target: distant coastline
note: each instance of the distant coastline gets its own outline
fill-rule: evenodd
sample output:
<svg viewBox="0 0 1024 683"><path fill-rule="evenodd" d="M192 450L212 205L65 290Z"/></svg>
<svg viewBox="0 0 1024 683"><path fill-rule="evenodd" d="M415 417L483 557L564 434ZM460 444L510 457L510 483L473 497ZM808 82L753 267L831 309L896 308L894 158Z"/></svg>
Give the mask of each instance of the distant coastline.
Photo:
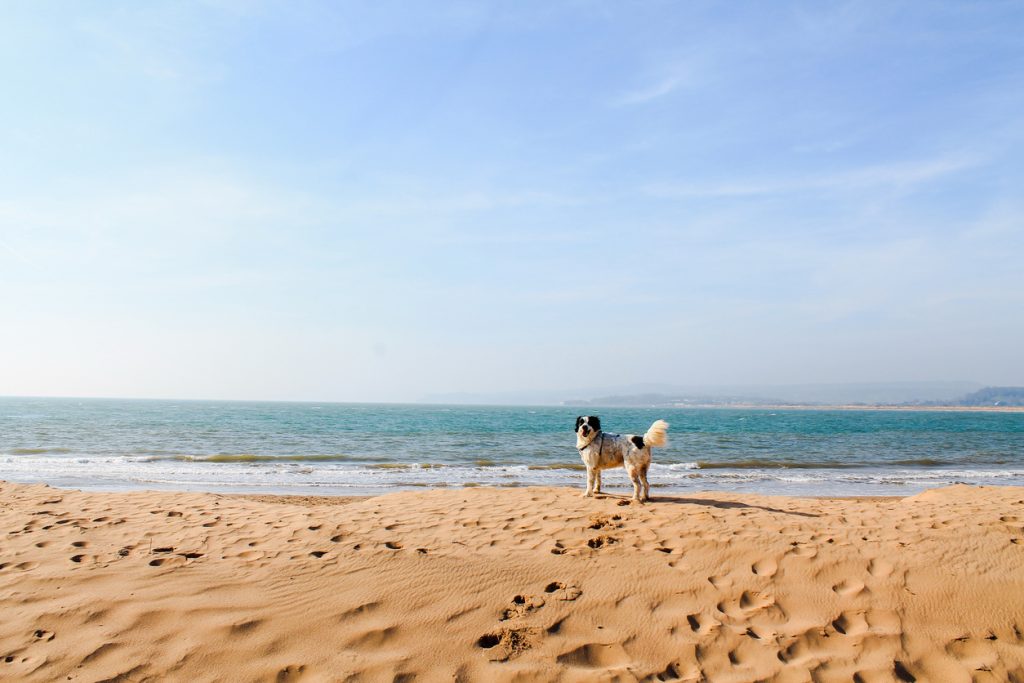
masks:
<svg viewBox="0 0 1024 683"><path fill-rule="evenodd" d="M671 406L677 408L766 410L823 411L893 411L916 412L983 412L1006 413L1024 413L1024 406L973 406L951 405L886 405L846 404L833 405L755 404L682 404Z"/></svg>
<svg viewBox="0 0 1024 683"><path fill-rule="evenodd" d="M751 392L726 394L704 393L654 393L607 395L585 400L564 401L561 405L579 407L705 408L776 410L825 410L973 412L1024 412L1024 387L985 387L959 397L897 396L885 395L877 390L871 395L854 398L849 390L843 395L822 396L762 395Z"/></svg>

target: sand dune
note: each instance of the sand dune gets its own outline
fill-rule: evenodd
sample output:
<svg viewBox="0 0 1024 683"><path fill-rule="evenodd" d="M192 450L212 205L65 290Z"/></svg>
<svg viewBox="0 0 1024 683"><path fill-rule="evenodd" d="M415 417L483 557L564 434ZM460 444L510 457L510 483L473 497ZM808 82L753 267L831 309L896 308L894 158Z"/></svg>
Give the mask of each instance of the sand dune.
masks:
<svg viewBox="0 0 1024 683"><path fill-rule="evenodd" d="M263 498L157 492L100 494L0 483L0 679L24 681L266 680L353 681L696 681L1024 681L1024 488L954 486L903 499L806 499L719 494L661 497L646 506L623 505L620 498L581 499L576 490L539 488L432 490L361 499Z"/></svg>

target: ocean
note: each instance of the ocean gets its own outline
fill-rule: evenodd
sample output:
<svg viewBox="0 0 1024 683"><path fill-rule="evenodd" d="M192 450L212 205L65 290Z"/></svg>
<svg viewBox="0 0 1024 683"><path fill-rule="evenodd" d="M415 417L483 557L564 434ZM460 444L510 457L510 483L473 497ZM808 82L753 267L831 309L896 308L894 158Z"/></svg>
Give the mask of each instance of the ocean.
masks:
<svg viewBox="0 0 1024 683"><path fill-rule="evenodd" d="M0 479L94 490L162 489L196 491L360 495L424 487L511 486L583 486L585 475L575 446L574 419L582 410L572 407L525 407L33 398L0 398ZM600 415L606 432L642 434L655 418L670 422L669 447L655 450L651 472L652 494L717 490L810 496L905 495L947 484L1024 485L1024 413L724 409L606 408L585 411ZM605 490L630 492L623 469L604 474Z"/></svg>

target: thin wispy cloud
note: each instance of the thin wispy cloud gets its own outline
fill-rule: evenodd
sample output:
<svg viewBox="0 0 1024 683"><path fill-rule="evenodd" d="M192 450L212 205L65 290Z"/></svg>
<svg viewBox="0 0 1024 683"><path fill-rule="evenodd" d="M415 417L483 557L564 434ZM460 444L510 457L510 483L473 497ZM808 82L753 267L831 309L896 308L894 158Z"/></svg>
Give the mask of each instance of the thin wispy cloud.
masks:
<svg viewBox="0 0 1024 683"><path fill-rule="evenodd" d="M674 63L669 68L664 68L662 76L651 79L646 83L625 91L614 97L611 102L613 106L633 106L647 104L671 95L679 90L695 86L699 81L694 65L689 63Z"/></svg>
<svg viewBox="0 0 1024 683"><path fill-rule="evenodd" d="M711 183L671 182L654 183L644 188L645 192L653 196L669 198L702 197L736 197L789 194L811 191L858 191L875 188L904 189L944 178L979 165L980 160L959 158L940 158L938 159L878 164L820 174L786 178L752 179Z"/></svg>
<svg viewBox="0 0 1024 683"><path fill-rule="evenodd" d="M674 92L688 83L688 79L677 75L664 78L660 81L644 87L624 93L613 100L613 104L624 106L644 104L664 97Z"/></svg>

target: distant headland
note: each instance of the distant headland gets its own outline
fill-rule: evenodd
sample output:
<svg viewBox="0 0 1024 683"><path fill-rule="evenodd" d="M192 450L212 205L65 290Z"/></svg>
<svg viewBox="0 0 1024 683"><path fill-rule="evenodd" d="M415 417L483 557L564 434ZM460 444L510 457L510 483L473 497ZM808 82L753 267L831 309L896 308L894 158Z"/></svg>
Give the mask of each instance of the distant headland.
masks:
<svg viewBox="0 0 1024 683"><path fill-rule="evenodd" d="M909 400L888 402L866 401L831 402L797 401L762 396L669 394L653 393L602 396L590 399L563 401L568 406L705 408L710 407L794 409L881 410L963 410L1024 412L1024 387L985 387L959 397L948 399Z"/></svg>

